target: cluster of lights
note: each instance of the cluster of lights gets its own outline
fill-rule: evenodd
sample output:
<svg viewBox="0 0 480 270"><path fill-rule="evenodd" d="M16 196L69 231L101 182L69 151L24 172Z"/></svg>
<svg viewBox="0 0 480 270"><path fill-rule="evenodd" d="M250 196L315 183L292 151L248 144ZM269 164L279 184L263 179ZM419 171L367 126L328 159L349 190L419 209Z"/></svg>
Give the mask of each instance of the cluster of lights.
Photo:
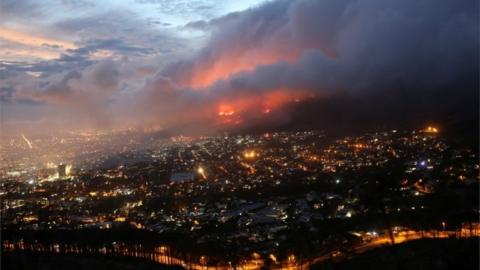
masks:
<svg viewBox="0 0 480 270"><path fill-rule="evenodd" d="M253 150L249 150L251 151L247 151L244 153L244 157L248 159L254 158L259 156L260 155Z"/></svg>
<svg viewBox="0 0 480 270"><path fill-rule="evenodd" d="M425 131L429 133L437 133L439 132L438 128L432 127L433 126L428 126Z"/></svg>

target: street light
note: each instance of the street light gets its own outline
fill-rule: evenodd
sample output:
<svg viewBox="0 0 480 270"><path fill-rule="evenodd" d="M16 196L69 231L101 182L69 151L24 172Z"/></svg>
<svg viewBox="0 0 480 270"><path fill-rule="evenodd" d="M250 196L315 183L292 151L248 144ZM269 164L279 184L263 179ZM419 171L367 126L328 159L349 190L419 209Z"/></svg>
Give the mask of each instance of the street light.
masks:
<svg viewBox="0 0 480 270"><path fill-rule="evenodd" d="M204 266L208 265L207 264L207 257L205 256L201 256L199 262L200 260L200 263Z"/></svg>
<svg viewBox="0 0 480 270"><path fill-rule="evenodd" d="M198 174L200 174L204 180L205 179L207 178L205 172L204 168L203 167L199 167L197 170Z"/></svg>

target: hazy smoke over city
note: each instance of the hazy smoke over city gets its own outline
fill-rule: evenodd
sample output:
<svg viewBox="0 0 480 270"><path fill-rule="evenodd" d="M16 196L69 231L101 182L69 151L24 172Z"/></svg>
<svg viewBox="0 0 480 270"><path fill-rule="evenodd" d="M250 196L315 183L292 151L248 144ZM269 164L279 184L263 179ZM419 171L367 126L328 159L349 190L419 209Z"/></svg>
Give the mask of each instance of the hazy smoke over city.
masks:
<svg viewBox="0 0 480 270"><path fill-rule="evenodd" d="M358 1L348 0L298 1L271 1L251 6L247 9L212 17L196 18L171 28L148 28L139 33L142 37L131 36L124 28L139 27L141 19L133 16L124 21L115 19L113 11L98 26L91 36L83 36L82 29L94 27L93 18L62 19L54 24L48 35L57 30L58 36L77 35L82 39L61 43L48 40L41 41L39 53L51 52L53 45L65 49L58 56L28 64L11 60L2 62L2 76L1 101L4 106L5 127L16 129L49 125L58 127L154 127L186 133L192 132L209 133L225 130L255 129L265 125L287 127L300 118L315 122L315 127L324 128L361 113L373 124L381 123L379 114L395 100L396 108L387 114L415 119L429 112L449 112L453 110L474 109L478 98L478 22L476 1ZM456 91L460 101L470 100L472 106L455 106L462 103L454 100L441 108L434 107L444 94ZM14 15L19 10L8 10L8 0L3 8ZM101 33L117 32L107 38L101 38ZM61 69L65 63L70 63L70 70ZM328 121L318 114L329 114ZM434 100L423 106L424 99ZM129 14L118 12L123 17Z"/></svg>

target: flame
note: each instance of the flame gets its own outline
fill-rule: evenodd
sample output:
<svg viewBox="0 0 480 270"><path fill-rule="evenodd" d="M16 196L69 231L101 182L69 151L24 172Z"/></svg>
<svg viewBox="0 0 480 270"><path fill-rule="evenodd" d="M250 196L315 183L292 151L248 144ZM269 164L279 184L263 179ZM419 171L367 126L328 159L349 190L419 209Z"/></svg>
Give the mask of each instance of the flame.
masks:
<svg viewBox="0 0 480 270"><path fill-rule="evenodd" d="M226 104L221 104L219 107L218 111L218 115L221 116L231 116L235 114L235 109L234 111L233 106Z"/></svg>
<svg viewBox="0 0 480 270"><path fill-rule="evenodd" d="M227 125L234 124L232 125L237 125L243 122L241 116L237 114L237 110L233 108L237 106L242 107L240 103L234 103L236 104L223 102L218 107L218 111L217 115L219 116L219 122L222 124Z"/></svg>
<svg viewBox="0 0 480 270"><path fill-rule="evenodd" d="M239 124L246 120L244 116L248 114L252 117L260 117L258 116L269 114L289 103L299 102L300 101L307 97L311 97L310 92L299 90L292 90L280 89L264 93L261 95L239 97L233 100L222 100L217 106L216 113L218 117L218 122L225 124Z"/></svg>
<svg viewBox="0 0 480 270"><path fill-rule="evenodd" d="M244 96L231 100L222 100L217 106L216 114L218 123L222 125L239 125L245 122L257 119L270 114L274 111L278 111L287 104L297 102L307 97L313 96L309 92L300 90L293 90L280 89L264 93L262 95Z"/></svg>

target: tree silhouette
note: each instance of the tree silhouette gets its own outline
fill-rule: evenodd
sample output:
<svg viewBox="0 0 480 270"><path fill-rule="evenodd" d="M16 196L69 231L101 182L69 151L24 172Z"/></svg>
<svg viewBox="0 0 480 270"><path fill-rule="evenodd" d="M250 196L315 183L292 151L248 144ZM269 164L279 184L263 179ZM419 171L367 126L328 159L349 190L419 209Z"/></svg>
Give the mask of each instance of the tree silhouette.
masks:
<svg viewBox="0 0 480 270"><path fill-rule="evenodd" d="M361 202L367 210L370 216L377 220L382 221L383 225L387 230L391 243L394 244L394 236L391 215L391 210L403 200L400 192L401 182L405 169L404 161L396 160L387 163L380 167L371 168L363 175L368 179L360 194L360 200Z"/></svg>

